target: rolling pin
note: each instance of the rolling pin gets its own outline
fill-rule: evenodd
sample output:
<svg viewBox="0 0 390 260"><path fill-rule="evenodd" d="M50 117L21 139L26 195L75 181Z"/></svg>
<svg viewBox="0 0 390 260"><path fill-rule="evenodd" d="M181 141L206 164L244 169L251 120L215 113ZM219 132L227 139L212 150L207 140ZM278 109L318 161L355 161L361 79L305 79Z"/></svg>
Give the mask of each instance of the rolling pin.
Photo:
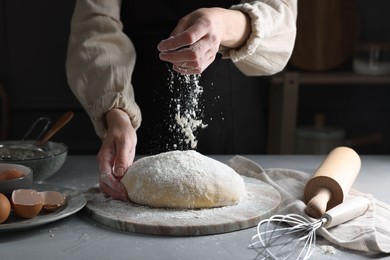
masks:
<svg viewBox="0 0 390 260"><path fill-rule="evenodd" d="M310 216L314 218L319 218L328 210L342 203L346 195L349 191L360 170L361 162L359 155L352 149L347 147L337 147L329 153L315 173L306 184L304 190L304 200L306 204L305 212Z"/></svg>

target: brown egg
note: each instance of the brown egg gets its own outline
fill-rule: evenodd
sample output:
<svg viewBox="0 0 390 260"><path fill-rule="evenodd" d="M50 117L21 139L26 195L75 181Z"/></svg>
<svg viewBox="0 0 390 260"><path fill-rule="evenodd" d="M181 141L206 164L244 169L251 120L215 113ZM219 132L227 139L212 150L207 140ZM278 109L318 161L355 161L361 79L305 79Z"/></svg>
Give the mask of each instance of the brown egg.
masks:
<svg viewBox="0 0 390 260"><path fill-rule="evenodd" d="M33 218L39 214L43 206L43 202L42 195L35 190L31 189L19 189L13 191L11 198L11 202L13 210L15 215L22 218Z"/></svg>
<svg viewBox="0 0 390 260"><path fill-rule="evenodd" d="M23 172L17 169L12 168L4 171L0 172L0 181L3 180L7 180L16 179L20 178L24 176Z"/></svg>
<svg viewBox="0 0 390 260"><path fill-rule="evenodd" d="M4 222L8 219L9 215L10 215L11 207L10 203L7 197L1 193L0 194L0 224Z"/></svg>
<svg viewBox="0 0 390 260"><path fill-rule="evenodd" d="M66 198L62 193L55 191L44 191L42 192L38 192L41 194L43 201L43 210L47 212L52 212L56 210L65 204Z"/></svg>

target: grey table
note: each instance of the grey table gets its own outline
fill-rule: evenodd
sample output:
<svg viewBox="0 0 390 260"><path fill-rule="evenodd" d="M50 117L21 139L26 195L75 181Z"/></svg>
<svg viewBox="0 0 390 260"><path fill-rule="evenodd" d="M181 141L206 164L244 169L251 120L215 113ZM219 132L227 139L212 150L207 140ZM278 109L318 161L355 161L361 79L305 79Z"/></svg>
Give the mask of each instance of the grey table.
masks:
<svg viewBox="0 0 390 260"><path fill-rule="evenodd" d="M52 223L26 230L0 233L0 259L26 259L30 260L55 259L83 259L149 259L221 259L228 260L255 259L256 251L247 248L251 237L256 233L254 228L223 234L192 237L168 237L136 234L123 232L107 228L89 219L82 210L75 214ZM390 204L390 156L362 156L362 169L353 187L359 191L373 194L376 198ZM97 183L97 166L95 156L69 156L61 170L47 181L47 183L64 186L82 191L85 191ZM318 155L305 156L301 155L246 155L250 159L254 160L266 168L283 168L299 170L312 174L320 164L325 157ZM338 248L336 254L327 254L317 248L313 254L313 259L390 259L390 255L369 256ZM225 156L210 156L224 162L233 156L223 155Z"/></svg>

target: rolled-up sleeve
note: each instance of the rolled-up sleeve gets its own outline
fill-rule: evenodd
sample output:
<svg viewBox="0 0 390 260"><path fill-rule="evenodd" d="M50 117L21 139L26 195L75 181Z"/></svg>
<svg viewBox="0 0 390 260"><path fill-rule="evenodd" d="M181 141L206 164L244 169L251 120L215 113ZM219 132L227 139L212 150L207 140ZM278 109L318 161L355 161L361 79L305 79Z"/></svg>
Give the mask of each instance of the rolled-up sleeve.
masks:
<svg viewBox="0 0 390 260"><path fill-rule="evenodd" d="M240 4L232 6L230 9L239 10L247 14L251 20L251 33L245 45L237 49L221 48L220 52L222 53L224 58L230 58L239 69L245 74L251 76L271 75L283 70L291 56L295 42L296 32L297 0L260 0L258 1L242 1Z"/></svg>
<svg viewBox="0 0 390 260"><path fill-rule="evenodd" d="M112 108L119 108L127 112L131 120L133 127L138 128L141 122L141 112L135 101L133 87L131 82L131 78L135 63L136 55L134 47L131 41L122 31L123 26L120 20L120 12L121 0L77 0L71 23L71 31L69 39L66 66L68 81L71 89L86 111L90 116L96 132L99 137L104 137L106 131L105 127L104 114Z"/></svg>

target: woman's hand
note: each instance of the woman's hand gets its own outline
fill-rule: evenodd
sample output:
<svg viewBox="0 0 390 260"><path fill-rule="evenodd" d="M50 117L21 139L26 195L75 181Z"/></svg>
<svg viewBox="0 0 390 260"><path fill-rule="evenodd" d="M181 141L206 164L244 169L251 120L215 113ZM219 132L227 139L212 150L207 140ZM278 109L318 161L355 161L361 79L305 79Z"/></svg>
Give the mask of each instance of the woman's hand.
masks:
<svg viewBox="0 0 390 260"><path fill-rule="evenodd" d="M128 167L132 164L135 156L135 151L137 140L136 132L132 125L129 117L126 112L119 109L113 109L106 113L107 132L99 152L97 156L99 168L99 182L101 191L109 195L115 199L123 200L124 201L128 200L127 192L120 180L126 172Z"/></svg>
<svg viewBox="0 0 390 260"><path fill-rule="evenodd" d="M198 74L204 71L214 60L220 46L235 48L242 46L248 39L250 32L250 21L246 14L239 11L220 8L202 8L194 11L181 19L171 34L171 37L159 43L158 48L160 52L160 59L172 63L174 70L182 74Z"/></svg>

